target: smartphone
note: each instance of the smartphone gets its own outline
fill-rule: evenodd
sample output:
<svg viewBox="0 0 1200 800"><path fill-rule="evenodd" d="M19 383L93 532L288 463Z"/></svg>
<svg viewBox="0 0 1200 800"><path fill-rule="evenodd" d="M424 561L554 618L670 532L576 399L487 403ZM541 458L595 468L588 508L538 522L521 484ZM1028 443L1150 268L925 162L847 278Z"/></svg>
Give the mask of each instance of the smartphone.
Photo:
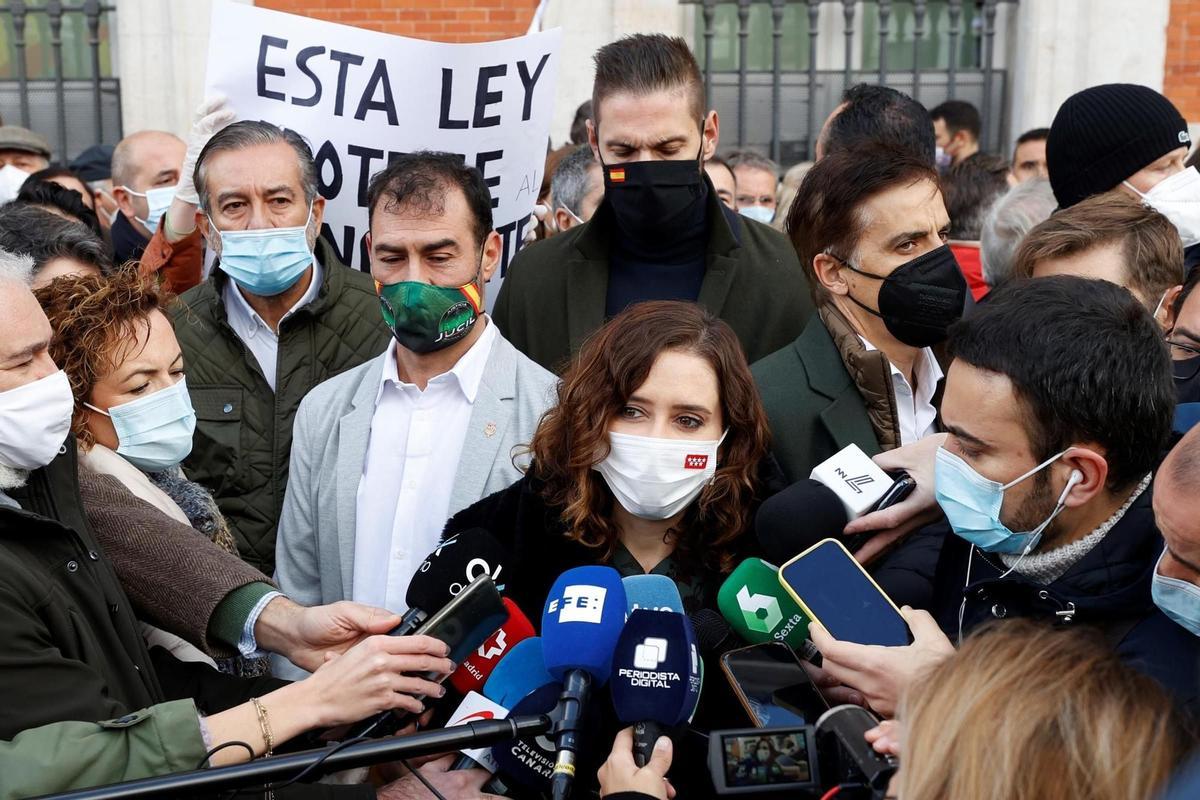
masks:
<svg viewBox="0 0 1200 800"><path fill-rule="evenodd" d="M906 472L900 472L893 483L868 511L872 512L885 509L906 499L916 487L916 481Z"/></svg>
<svg viewBox="0 0 1200 800"><path fill-rule="evenodd" d="M414 635L426 635L441 640L450 647L448 658L456 664L460 663L499 629L508 619L509 615L497 588L489 575L485 574L475 580L438 611L434 613L414 631Z"/></svg>
<svg viewBox="0 0 1200 800"><path fill-rule="evenodd" d="M780 568L778 581L812 619L817 621L838 640L870 645L903 646L912 642L907 624L894 604L840 542L834 539L825 539L791 559Z"/></svg>
<svg viewBox="0 0 1200 800"><path fill-rule="evenodd" d="M769 642L726 652L721 658L722 670L752 722L759 727L811 724L830 708L791 648L781 642Z"/></svg>
<svg viewBox="0 0 1200 800"><path fill-rule="evenodd" d="M793 796L810 796L803 790L817 790L820 784L813 729L812 725L780 727L771 730L743 729L713 731L709 737L709 767L717 795L727 795L787 792Z"/></svg>

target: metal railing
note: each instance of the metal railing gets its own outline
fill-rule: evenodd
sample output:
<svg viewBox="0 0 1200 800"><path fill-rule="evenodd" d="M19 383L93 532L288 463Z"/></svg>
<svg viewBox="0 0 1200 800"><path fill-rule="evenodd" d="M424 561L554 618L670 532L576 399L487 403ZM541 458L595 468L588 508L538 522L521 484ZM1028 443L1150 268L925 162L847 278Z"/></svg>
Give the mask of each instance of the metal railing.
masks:
<svg viewBox="0 0 1200 800"><path fill-rule="evenodd" d="M980 144L985 151L1000 147L1007 110L1008 71L996 65L999 6L1016 6L1017 0L877 0L680 0L681 4L698 6L698 40L709 106L717 109L724 120L732 119L736 147L760 149L782 164L812 159L821 123L839 102L844 89L858 82L880 83L904 91L930 107L946 99L965 99L979 107L984 124ZM784 69L782 55L785 13L798 11L807 19L807 65L803 68ZM751 69L751 16L757 7L770 12L770 69ZM724 46L736 48L736 68L714 68L714 45L719 43L715 21L721 8L736 10L736 33L725 36ZM889 47L896 44L892 22L898 10L904 10L912 39L910 64L889 63ZM929 13L935 5L949 23L939 41L932 41ZM922 66L923 49L933 45L948 52L944 65ZM873 47L877 64L864 69L865 56ZM841 47L831 33L840 26ZM872 20L877 29L872 37L866 29ZM867 17L874 5L873 19Z"/></svg>
<svg viewBox="0 0 1200 800"><path fill-rule="evenodd" d="M94 0L83 0L74 3L52 0L36 3L29 0L10 0L0 4L0 22L3 26L12 73L0 78L0 107L6 123L23 125L48 137L57 160L65 161L90 145L103 142L114 143L121 138L121 112L119 82L115 77L104 77L102 65L102 20L112 29L112 15L116 10L115 4ZM68 77L64 64L64 22L71 22L81 18L86 26L86 54L77 59L88 66L87 76ZM31 76L29 66L31 42L31 25L40 25L44 17L50 49L49 76Z"/></svg>

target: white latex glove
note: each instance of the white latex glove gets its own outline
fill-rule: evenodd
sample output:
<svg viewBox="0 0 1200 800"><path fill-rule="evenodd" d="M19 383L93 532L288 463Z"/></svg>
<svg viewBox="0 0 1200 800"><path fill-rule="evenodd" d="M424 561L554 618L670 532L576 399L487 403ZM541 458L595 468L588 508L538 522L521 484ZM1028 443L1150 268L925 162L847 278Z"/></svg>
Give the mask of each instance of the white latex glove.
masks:
<svg viewBox="0 0 1200 800"><path fill-rule="evenodd" d="M523 234L523 245L527 245L532 243L537 240L537 224L540 222L544 223L549 227L553 227L553 217L550 213L549 206L539 203L534 205L532 211L532 215Z"/></svg>
<svg viewBox="0 0 1200 800"><path fill-rule="evenodd" d="M199 204L198 194L194 185L193 175L199 155L212 136L234 121L237 115L227 104L229 99L223 94L208 96L196 110L192 127L187 140L187 149L176 190L176 198L194 206Z"/></svg>

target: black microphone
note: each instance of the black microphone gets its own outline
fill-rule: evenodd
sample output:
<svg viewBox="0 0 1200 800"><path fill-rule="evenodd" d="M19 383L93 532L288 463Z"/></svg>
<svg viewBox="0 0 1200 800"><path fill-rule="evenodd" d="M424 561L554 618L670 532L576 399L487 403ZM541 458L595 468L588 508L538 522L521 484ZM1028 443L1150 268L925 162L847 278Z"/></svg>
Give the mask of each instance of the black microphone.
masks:
<svg viewBox="0 0 1200 800"><path fill-rule="evenodd" d="M409 606L399 625L390 631L389 635L399 636L412 634L432 613L443 607L481 575L489 575L502 594L504 590L503 578L510 558L508 551L487 531L480 527L465 530L441 543L424 561L413 576L406 593L406 600Z"/></svg>
<svg viewBox="0 0 1200 800"><path fill-rule="evenodd" d="M697 643L702 653L719 655L745 645L736 635L720 613L712 609L704 608L696 611L689 615L695 634Z"/></svg>
<svg viewBox="0 0 1200 800"><path fill-rule="evenodd" d="M755 530L764 552L771 561L782 564L826 538L841 538L842 532L849 521L844 504L834 491L817 480L805 478L765 501L756 515Z"/></svg>

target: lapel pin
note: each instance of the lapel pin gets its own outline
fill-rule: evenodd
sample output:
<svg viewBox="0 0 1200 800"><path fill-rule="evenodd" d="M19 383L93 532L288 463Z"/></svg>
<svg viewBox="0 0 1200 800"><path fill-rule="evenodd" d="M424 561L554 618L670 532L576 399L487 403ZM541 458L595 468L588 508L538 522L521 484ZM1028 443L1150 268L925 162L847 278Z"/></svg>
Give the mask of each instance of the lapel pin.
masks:
<svg viewBox="0 0 1200 800"><path fill-rule="evenodd" d="M492 438L496 434L497 430L497 426L495 422L487 422L484 428L484 435L488 438Z"/></svg>

